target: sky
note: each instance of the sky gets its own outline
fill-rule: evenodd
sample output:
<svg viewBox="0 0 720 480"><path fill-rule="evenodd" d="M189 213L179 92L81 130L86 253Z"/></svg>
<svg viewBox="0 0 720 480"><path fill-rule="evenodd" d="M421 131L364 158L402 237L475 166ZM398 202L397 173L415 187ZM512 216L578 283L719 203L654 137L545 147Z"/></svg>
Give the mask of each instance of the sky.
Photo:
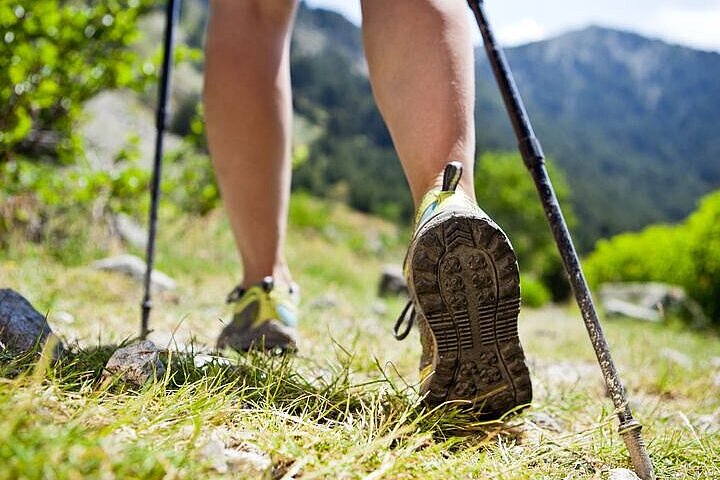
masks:
<svg viewBox="0 0 720 480"><path fill-rule="evenodd" d="M505 46L511 46L547 38L566 31L596 25L631 31L653 38L658 38L668 42L705 50L720 51L720 0L587 0L580 2L576 0L531 0L490 0L485 2L486 11L496 35ZM359 25L361 19L359 0L306 0L308 5L336 10Z"/></svg>

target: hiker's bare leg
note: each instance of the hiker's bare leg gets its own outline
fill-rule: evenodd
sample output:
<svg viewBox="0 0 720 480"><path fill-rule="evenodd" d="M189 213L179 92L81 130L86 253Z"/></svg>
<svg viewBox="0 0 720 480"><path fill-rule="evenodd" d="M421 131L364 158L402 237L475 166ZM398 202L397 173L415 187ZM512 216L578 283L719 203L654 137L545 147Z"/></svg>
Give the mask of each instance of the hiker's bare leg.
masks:
<svg viewBox="0 0 720 480"><path fill-rule="evenodd" d="M289 63L289 34L296 6L296 0L212 0L211 17L208 31L204 99L209 147L228 216L243 263L243 287L257 283L265 276L273 275L278 282L287 283L291 281L284 254L284 245L291 170L290 165L290 147L292 114Z"/></svg>
<svg viewBox="0 0 720 480"><path fill-rule="evenodd" d="M474 97L474 68L469 19L467 15L465 2L449 0L362 0L364 41L374 95L389 129L407 177L416 206L428 188L441 185L443 168L449 160L460 160L465 168L460 187L474 200L473 173L475 138L473 113Z"/></svg>

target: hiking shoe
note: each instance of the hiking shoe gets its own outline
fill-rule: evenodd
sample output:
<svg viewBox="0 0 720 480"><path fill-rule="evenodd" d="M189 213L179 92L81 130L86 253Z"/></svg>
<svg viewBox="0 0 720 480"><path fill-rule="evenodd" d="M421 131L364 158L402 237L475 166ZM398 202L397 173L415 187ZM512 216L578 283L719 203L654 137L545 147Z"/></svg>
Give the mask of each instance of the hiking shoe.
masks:
<svg viewBox="0 0 720 480"><path fill-rule="evenodd" d="M427 404L433 406L450 401L467 401L486 418L497 418L528 405L532 397L530 377L518 336L517 319L520 308L520 289L518 264L510 243L503 231L473 202L463 193L456 190L462 171L460 162L451 162L445 167L443 188L429 191L422 201L415 220L415 231L408 250L404 268L411 300L395 326L396 337L403 339L417 317L423 351L420 364L421 376L421 392ZM407 325L402 333L397 332L406 321Z"/></svg>
<svg viewBox="0 0 720 480"><path fill-rule="evenodd" d="M282 352L293 352L297 350L297 338L296 331L299 297L298 289L296 285L291 286L287 291L275 288L272 277L267 277L259 284L246 289L238 287L229 294L227 302L233 305L233 319L222 331L217 342L217 349L230 348L242 352L252 349Z"/></svg>

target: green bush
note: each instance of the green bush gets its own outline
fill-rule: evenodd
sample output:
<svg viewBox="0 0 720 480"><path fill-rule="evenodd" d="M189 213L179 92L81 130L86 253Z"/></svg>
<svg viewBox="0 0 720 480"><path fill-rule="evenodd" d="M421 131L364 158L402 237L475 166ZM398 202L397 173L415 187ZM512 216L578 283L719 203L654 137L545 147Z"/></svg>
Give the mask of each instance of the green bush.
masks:
<svg viewBox="0 0 720 480"><path fill-rule="evenodd" d="M100 171L81 166L58 167L43 163L20 160L13 160L0 165L0 175L6 182L0 192L0 246L7 249L14 245L23 245L25 241L43 242L48 246L50 253L67 264L78 264L106 249L111 238L109 234L111 218L109 214L122 212L137 217L147 212L147 191L150 173L129 160L111 171Z"/></svg>
<svg viewBox="0 0 720 480"><path fill-rule="evenodd" d="M528 307L537 308L547 304L551 299L551 295L549 291L542 282L530 275L521 275L521 296L523 305Z"/></svg>
<svg viewBox="0 0 720 480"><path fill-rule="evenodd" d="M596 286L604 282L633 281L659 281L682 286L692 298L698 302L715 325L720 325L720 190L702 198L698 209L679 225L656 225L648 227L641 232L623 234L598 242L595 250L584 263L586 274L591 285Z"/></svg>
<svg viewBox="0 0 720 480"><path fill-rule="evenodd" d="M570 291L550 229L533 181L526 169L520 155L516 153L487 152L480 156L475 173L475 186L479 204L503 229L508 235L517 254L521 270L528 273L544 284L544 291L555 301L565 300L569 297ZM567 182L561 172L548 163L548 168L559 199L564 208L564 213L569 224L573 226L575 216L568 203L569 190Z"/></svg>
<svg viewBox="0 0 720 480"><path fill-rule="evenodd" d="M716 325L720 325L720 190L703 198L700 203L699 209L688 218L686 225L688 232L689 255L692 260L694 267L686 286L689 294L699 302Z"/></svg>
<svg viewBox="0 0 720 480"><path fill-rule="evenodd" d="M138 37L137 18L151 6L150 0L111 0L100 2L55 0L10 1L0 3L0 30L3 36L0 40L0 164L20 155L37 157L41 155L70 164L82 155L81 139L73 129L84 102L104 89L123 87L142 88L154 69L152 64L141 62L130 46Z"/></svg>
<svg viewBox="0 0 720 480"><path fill-rule="evenodd" d="M71 253L70 258L80 258L86 249L77 247L83 243L87 243L89 232L98 226L109 225L113 214L123 213L144 221L148 214L151 171L139 165L137 138L131 138L115 159L113 167L107 170L96 170L86 165L55 166L49 163L13 160L0 165L0 177L4 182L0 191L0 245L8 246L12 236L37 242L44 242L62 258L65 253ZM203 215L215 208L221 201L208 155L198 153L188 144L168 154L164 161L161 202L165 209L178 212ZM103 240L95 243L106 244L109 238L107 231ZM73 249L64 247L73 243ZM77 263L68 258L67 263Z"/></svg>
<svg viewBox="0 0 720 480"><path fill-rule="evenodd" d="M163 171L162 188L162 200L166 201L182 212L193 214L205 215L220 204L220 192L216 182L210 158L207 154L198 152L188 140L181 148L167 155Z"/></svg>
<svg viewBox="0 0 720 480"><path fill-rule="evenodd" d="M322 232L330 226L330 210L327 203L316 198L305 192L294 192L289 207L289 223L297 228L306 229L313 229Z"/></svg>

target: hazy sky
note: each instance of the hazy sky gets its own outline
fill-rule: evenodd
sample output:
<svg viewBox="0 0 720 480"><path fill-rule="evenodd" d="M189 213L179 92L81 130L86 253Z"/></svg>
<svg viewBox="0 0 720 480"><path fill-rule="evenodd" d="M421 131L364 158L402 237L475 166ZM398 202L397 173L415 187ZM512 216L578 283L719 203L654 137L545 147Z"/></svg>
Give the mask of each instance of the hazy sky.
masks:
<svg viewBox="0 0 720 480"><path fill-rule="evenodd" d="M539 1L491 0L484 2L496 34L505 45L512 45L545 38L564 31L580 28L593 24L628 30L670 42L707 50L720 51L720 0L606 0L602 1L546 0ZM341 12L356 23L360 23L360 13L359 0L306 0L310 6L320 6Z"/></svg>

